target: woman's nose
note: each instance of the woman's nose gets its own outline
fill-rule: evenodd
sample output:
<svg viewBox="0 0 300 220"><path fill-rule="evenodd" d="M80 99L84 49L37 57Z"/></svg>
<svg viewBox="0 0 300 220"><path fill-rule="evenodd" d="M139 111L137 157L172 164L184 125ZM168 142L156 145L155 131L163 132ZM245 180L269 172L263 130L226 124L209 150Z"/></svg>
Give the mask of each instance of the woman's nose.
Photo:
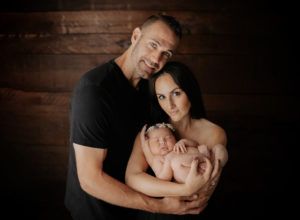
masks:
<svg viewBox="0 0 300 220"><path fill-rule="evenodd" d="M175 107L174 103L172 99L169 99L169 108L172 109Z"/></svg>

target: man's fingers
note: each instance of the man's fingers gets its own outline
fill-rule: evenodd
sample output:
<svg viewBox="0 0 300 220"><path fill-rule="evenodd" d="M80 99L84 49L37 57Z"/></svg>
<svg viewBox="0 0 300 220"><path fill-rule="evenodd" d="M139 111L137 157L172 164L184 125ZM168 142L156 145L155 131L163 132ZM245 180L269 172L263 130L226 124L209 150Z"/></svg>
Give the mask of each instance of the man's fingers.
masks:
<svg viewBox="0 0 300 220"><path fill-rule="evenodd" d="M197 208L187 210L185 214L199 214L206 208L207 204L206 204L202 206Z"/></svg>
<svg viewBox="0 0 300 220"><path fill-rule="evenodd" d="M190 196L183 196L182 195L181 200L188 201L193 201L198 199L199 197L199 195L198 194L194 194Z"/></svg>
<svg viewBox="0 0 300 220"><path fill-rule="evenodd" d="M180 212L181 215L186 214L198 214L204 210L206 208L207 204L208 203L201 203L198 201L193 201L191 202L187 202L185 203L186 207L185 212L184 210L181 214Z"/></svg>

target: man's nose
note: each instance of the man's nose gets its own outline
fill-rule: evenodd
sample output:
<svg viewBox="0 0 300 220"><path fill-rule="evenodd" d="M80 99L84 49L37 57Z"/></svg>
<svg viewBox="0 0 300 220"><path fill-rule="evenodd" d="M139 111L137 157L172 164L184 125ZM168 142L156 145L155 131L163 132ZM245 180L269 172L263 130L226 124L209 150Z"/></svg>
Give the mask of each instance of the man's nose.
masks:
<svg viewBox="0 0 300 220"><path fill-rule="evenodd" d="M150 61L151 59L151 64L154 68L158 68L159 67L159 63L160 59L161 56L159 51L153 51L151 54Z"/></svg>

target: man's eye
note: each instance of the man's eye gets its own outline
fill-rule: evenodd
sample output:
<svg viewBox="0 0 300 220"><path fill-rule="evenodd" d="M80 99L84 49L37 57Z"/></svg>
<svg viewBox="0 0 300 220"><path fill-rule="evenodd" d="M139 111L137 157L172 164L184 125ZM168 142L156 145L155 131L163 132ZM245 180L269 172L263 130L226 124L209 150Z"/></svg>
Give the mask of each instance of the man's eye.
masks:
<svg viewBox="0 0 300 220"><path fill-rule="evenodd" d="M170 59L172 56L172 54L168 52L164 52L163 55L168 59Z"/></svg>

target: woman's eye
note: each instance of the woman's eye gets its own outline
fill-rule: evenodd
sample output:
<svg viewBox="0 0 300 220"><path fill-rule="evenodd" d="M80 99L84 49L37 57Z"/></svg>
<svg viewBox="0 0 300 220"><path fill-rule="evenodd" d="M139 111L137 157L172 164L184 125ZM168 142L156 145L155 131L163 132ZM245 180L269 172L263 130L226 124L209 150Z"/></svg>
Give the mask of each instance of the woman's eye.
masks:
<svg viewBox="0 0 300 220"><path fill-rule="evenodd" d="M163 95L159 95L156 97L160 100L163 100L164 98L164 96Z"/></svg>
<svg viewBox="0 0 300 220"><path fill-rule="evenodd" d="M179 96L181 93L179 91L175 91L174 93L173 91L173 96Z"/></svg>

